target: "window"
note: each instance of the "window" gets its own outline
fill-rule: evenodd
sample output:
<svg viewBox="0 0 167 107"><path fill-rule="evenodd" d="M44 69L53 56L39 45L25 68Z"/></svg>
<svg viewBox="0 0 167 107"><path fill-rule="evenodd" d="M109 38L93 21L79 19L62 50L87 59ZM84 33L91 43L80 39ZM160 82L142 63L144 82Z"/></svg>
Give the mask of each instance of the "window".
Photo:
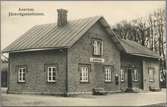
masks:
<svg viewBox="0 0 167 107"><path fill-rule="evenodd" d="M121 81L122 83L125 79L125 74L123 69L121 69L121 74L120 79L121 77Z"/></svg>
<svg viewBox="0 0 167 107"><path fill-rule="evenodd" d="M103 44L102 40L94 39L93 42L93 55L97 55L98 56L102 55L103 51Z"/></svg>
<svg viewBox="0 0 167 107"><path fill-rule="evenodd" d="M133 81L138 81L138 72L135 68L133 71L133 72L132 76L133 74L132 78L133 76Z"/></svg>
<svg viewBox="0 0 167 107"><path fill-rule="evenodd" d="M85 64L86 65L80 65L80 82L89 82L89 66Z"/></svg>
<svg viewBox="0 0 167 107"><path fill-rule="evenodd" d="M57 72L56 67L48 67L47 76L48 83L49 82L56 82L56 70Z"/></svg>
<svg viewBox="0 0 167 107"><path fill-rule="evenodd" d="M154 81L154 69L152 68L150 68L148 74L149 72L149 79L150 83L152 81Z"/></svg>
<svg viewBox="0 0 167 107"><path fill-rule="evenodd" d="M109 66L105 66L107 67L104 67L105 75L105 82L111 82L112 80L112 69L111 68L113 67Z"/></svg>
<svg viewBox="0 0 167 107"><path fill-rule="evenodd" d="M18 72L18 82L25 82L25 69L26 71L25 67L19 67Z"/></svg>

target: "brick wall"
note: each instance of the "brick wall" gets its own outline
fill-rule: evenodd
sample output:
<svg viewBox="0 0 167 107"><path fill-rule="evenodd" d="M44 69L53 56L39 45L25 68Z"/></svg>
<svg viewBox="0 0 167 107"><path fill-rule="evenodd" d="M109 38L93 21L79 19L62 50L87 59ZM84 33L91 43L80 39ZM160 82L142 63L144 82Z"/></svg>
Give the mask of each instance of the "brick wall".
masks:
<svg viewBox="0 0 167 107"><path fill-rule="evenodd" d="M11 53L9 54L10 58L9 60L10 60L9 83L8 92L11 93L31 93L50 94L63 94L65 91L65 75L66 65L65 67L66 56L65 58L66 52L63 50L50 50L46 51L29 52L19 53ZM44 65L47 64L56 64L56 63L58 64L58 68L57 77L56 83L48 83L46 77L46 71L44 71ZM26 82L24 83L18 83L17 80L17 75L16 66L18 66L19 65L26 65L28 69L28 70L26 73Z"/></svg>
<svg viewBox="0 0 167 107"><path fill-rule="evenodd" d="M68 50L68 89L69 93L78 92L76 93L85 92L92 92L92 89L96 87L102 87L107 91L112 91L119 90L119 85L115 85L114 76L117 73L119 73L120 63L120 53L113 43L111 39L99 22L98 22L78 41L77 42L73 47ZM97 38L103 40L103 44L104 50L102 58L104 58L104 63L94 63L90 62L90 57L94 57L92 55L92 47L91 42L92 38ZM91 71L89 74L89 83L80 83L80 73L78 70L78 64L81 63L90 64L91 66ZM113 79L111 83L105 83L104 80L104 75L103 66L105 65L113 65L114 67L114 72Z"/></svg>
<svg viewBox="0 0 167 107"><path fill-rule="evenodd" d="M128 84L127 71L128 67L133 65L134 66L138 68L136 68L139 72L139 81L135 82L136 81L132 81L132 86L135 87L142 89L146 91L148 91L150 86L155 88L159 88L159 61L154 59L148 58L139 57L125 54L122 54L121 57L121 67L125 68L125 81L123 82L121 82L121 89L125 90L128 86ZM155 69L155 75L154 73L155 81L151 82L149 82L149 79L148 70L150 67Z"/></svg>
<svg viewBox="0 0 167 107"><path fill-rule="evenodd" d="M142 74L143 76L142 69L142 58L140 57L129 55L128 55L124 53L124 54L121 55L121 69L122 67L125 71L125 81L123 82L121 82L121 89L125 90L128 86L128 69L130 68L134 69L131 67L135 67L135 68L138 72L139 76L138 74L138 81L133 81L132 79L132 87L140 88L141 90L142 86L142 83L143 79Z"/></svg>
<svg viewBox="0 0 167 107"><path fill-rule="evenodd" d="M144 75L143 80L144 90L147 91L149 90L149 87L156 88L160 89L158 88L160 88L159 84L159 80L160 76L158 75L160 75L159 71L160 73L159 63L160 65L159 61L154 59L155 60L151 59L146 59L146 57L143 61L143 71L144 69L143 77ZM150 82L149 80L149 76L148 71L149 68L154 68L155 69L154 80L155 81Z"/></svg>

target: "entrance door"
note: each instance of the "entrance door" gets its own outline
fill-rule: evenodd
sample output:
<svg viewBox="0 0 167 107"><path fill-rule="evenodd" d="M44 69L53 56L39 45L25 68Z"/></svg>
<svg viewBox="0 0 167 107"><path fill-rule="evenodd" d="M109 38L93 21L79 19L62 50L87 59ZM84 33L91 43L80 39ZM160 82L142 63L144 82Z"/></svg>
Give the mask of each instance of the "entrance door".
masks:
<svg viewBox="0 0 167 107"><path fill-rule="evenodd" d="M103 69L103 65L100 63L94 63L94 69L95 75L96 87L102 87L103 85L104 77L103 74L104 76L103 72L104 74Z"/></svg>
<svg viewBox="0 0 167 107"><path fill-rule="evenodd" d="M128 69L128 88L132 88L132 70L130 69Z"/></svg>

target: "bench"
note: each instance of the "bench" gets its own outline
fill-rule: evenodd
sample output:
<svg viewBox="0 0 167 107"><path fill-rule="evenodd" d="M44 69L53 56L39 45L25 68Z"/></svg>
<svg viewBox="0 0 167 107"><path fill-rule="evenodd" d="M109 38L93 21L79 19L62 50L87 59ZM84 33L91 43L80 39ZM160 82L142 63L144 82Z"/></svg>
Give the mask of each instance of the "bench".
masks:
<svg viewBox="0 0 167 107"><path fill-rule="evenodd" d="M93 95L106 95L107 93L108 92L104 91L104 88L94 88L93 91Z"/></svg>
<svg viewBox="0 0 167 107"><path fill-rule="evenodd" d="M149 90L155 92L161 91L161 89L159 88L151 87L150 85Z"/></svg>

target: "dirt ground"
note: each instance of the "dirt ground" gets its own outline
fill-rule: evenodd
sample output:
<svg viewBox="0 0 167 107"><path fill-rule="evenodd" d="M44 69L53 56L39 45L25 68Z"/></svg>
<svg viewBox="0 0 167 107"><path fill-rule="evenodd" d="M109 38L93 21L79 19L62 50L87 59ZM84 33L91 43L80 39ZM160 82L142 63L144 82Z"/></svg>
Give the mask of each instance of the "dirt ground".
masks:
<svg viewBox="0 0 167 107"><path fill-rule="evenodd" d="M163 90L159 92L155 92L137 93L120 93L104 95L100 96L88 95L73 97L64 97L58 96L40 95L31 95L13 94L6 94L4 90L2 90L1 99L2 102L1 102L3 106L138 106L151 105L155 105L160 104L164 106L166 102L166 89L161 89Z"/></svg>

